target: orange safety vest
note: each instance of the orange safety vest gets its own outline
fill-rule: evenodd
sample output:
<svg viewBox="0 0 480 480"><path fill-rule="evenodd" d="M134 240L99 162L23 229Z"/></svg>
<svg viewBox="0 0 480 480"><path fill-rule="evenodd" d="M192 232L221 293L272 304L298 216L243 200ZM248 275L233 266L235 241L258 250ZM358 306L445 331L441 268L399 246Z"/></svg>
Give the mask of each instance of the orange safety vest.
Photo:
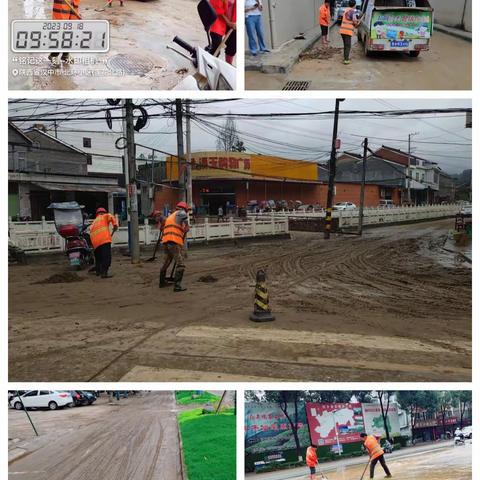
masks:
<svg viewBox="0 0 480 480"><path fill-rule="evenodd" d="M177 212L174 212L167 217L163 230L162 240L162 244L169 242L175 243L179 245L184 245L184 240L186 232L183 226L176 223L176 216Z"/></svg>
<svg viewBox="0 0 480 480"><path fill-rule="evenodd" d="M384 454L384 452L375 436L373 435L368 435L365 440L364 445L368 451L369 454L372 461L373 460L379 457Z"/></svg>
<svg viewBox="0 0 480 480"><path fill-rule="evenodd" d="M98 215L92 224L90 228L90 237L92 244L95 249L104 244L112 242L112 238L110 232L109 225L118 226L116 219L113 215L108 213Z"/></svg>
<svg viewBox="0 0 480 480"><path fill-rule="evenodd" d="M53 7L52 15L52 19L57 20L76 20L81 18L78 12L80 0L54 0Z"/></svg>
<svg viewBox="0 0 480 480"><path fill-rule="evenodd" d="M310 447L307 448L306 455L306 462L307 466L312 467L316 466L318 462L317 456L315 448L314 448L310 446Z"/></svg>
<svg viewBox="0 0 480 480"><path fill-rule="evenodd" d="M319 24L322 26L329 26L330 18L331 17L330 12L330 7L325 4L322 4L319 11Z"/></svg>
<svg viewBox="0 0 480 480"><path fill-rule="evenodd" d="M344 12L342 20L342 22L339 33L343 35L353 36L354 32L354 25L353 21L347 18L348 14L353 10L356 10L352 8L347 8Z"/></svg>

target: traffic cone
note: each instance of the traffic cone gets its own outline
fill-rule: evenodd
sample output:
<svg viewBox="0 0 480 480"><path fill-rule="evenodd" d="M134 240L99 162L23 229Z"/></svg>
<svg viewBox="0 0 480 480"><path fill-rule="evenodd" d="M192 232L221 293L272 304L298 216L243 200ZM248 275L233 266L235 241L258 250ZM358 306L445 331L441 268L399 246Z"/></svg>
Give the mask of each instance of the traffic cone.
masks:
<svg viewBox="0 0 480 480"><path fill-rule="evenodd" d="M250 316L250 320L257 322L263 322L274 321L275 319L270 310L269 305L269 296L267 287L266 282L266 272L263 270L258 270L256 277L255 297L254 306L254 311Z"/></svg>

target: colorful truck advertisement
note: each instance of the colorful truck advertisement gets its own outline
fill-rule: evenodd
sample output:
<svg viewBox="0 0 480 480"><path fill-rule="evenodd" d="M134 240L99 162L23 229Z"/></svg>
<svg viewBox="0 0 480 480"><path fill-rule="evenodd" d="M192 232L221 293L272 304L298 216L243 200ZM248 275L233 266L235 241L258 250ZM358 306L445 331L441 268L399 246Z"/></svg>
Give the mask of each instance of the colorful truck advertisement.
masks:
<svg viewBox="0 0 480 480"><path fill-rule="evenodd" d="M364 421L361 403L307 403L306 406L308 423L310 430L311 439L314 444L320 446L337 445L337 435L339 444L353 443L361 441L360 433L364 432Z"/></svg>
<svg viewBox="0 0 480 480"><path fill-rule="evenodd" d="M252 403L245 403L245 449L246 453L255 453L278 452L296 448L289 421L278 405L274 403ZM297 431L301 446L306 448L310 442L304 403L298 403ZM287 412L291 419L295 421L294 404L288 404Z"/></svg>
<svg viewBox="0 0 480 480"><path fill-rule="evenodd" d="M363 414L365 426L365 430L367 434L377 435L382 437L386 436L381 408L379 404L362 404ZM401 435L400 429L398 409L396 405L390 405L388 410L387 423L390 435L394 437Z"/></svg>
<svg viewBox="0 0 480 480"><path fill-rule="evenodd" d="M370 39L382 39L391 40L391 47L399 47L408 46L408 40L430 39L432 34L432 16L431 12L419 11L408 12L396 11L378 11L374 10L372 15Z"/></svg>

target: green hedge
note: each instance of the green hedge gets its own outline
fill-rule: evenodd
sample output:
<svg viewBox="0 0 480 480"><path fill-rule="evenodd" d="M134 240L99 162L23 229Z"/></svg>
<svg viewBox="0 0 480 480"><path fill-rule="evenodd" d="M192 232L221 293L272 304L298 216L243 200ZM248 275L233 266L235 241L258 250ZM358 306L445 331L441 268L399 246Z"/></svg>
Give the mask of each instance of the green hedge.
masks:
<svg viewBox="0 0 480 480"><path fill-rule="evenodd" d="M187 472L187 478L191 480L235 480L236 476L236 416L232 413L233 409L226 410L221 413L204 415L201 408L183 412L178 415L178 420L183 446L183 451Z"/></svg>
<svg viewBox="0 0 480 480"><path fill-rule="evenodd" d="M198 405L203 405L209 403L214 403L219 401L220 397L211 393L203 391L195 398L191 398L196 394L197 391L176 391L175 395L177 403L181 405L187 405L191 404Z"/></svg>

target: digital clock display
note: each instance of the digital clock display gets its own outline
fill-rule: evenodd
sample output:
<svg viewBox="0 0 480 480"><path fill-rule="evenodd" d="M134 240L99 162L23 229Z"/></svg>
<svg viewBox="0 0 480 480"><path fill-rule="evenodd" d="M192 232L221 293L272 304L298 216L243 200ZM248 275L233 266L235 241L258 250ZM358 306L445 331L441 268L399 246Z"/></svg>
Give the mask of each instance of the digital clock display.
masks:
<svg viewBox="0 0 480 480"><path fill-rule="evenodd" d="M107 52L109 48L109 22L105 20L14 20L11 27L12 40L11 47L13 52L70 52L74 53L85 52Z"/></svg>

